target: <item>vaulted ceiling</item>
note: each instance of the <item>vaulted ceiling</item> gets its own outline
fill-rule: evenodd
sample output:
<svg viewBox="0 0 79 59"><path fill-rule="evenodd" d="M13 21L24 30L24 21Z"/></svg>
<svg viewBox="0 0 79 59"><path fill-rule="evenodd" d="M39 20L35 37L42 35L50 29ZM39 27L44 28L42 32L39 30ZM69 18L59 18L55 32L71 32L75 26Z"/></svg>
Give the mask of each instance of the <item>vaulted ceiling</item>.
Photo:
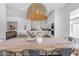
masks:
<svg viewBox="0 0 79 59"><path fill-rule="evenodd" d="M7 16L14 17L21 17L25 18L26 16L27 11L29 7L31 4L32 3L7 3L6 6L6 10L7 8L6 12ZM43 6L44 4L47 9L47 13L51 12L53 10L61 8L65 6L67 4L65 3L43 3Z"/></svg>

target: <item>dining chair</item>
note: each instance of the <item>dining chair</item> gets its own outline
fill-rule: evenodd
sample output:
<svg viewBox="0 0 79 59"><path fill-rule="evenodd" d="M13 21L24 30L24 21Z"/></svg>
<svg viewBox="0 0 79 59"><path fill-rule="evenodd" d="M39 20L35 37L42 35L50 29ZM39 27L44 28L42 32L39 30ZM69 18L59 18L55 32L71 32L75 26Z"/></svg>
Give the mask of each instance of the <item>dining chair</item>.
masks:
<svg viewBox="0 0 79 59"><path fill-rule="evenodd" d="M41 49L26 49L22 51L23 56L46 56L47 54L47 52L45 50Z"/></svg>
<svg viewBox="0 0 79 59"><path fill-rule="evenodd" d="M0 52L0 56L3 56L3 54L1 50Z"/></svg>
<svg viewBox="0 0 79 59"><path fill-rule="evenodd" d="M42 49L39 49L39 55L42 56L46 56L47 55L47 51Z"/></svg>
<svg viewBox="0 0 79 59"><path fill-rule="evenodd" d="M16 56L16 53L11 51L6 50L2 50L2 52L1 50L2 56Z"/></svg>
<svg viewBox="0 0 79 59"><path fill-rule="evenodd" d="M61 49L58 53L54 54L54 52L55 52L60 48L56 48L54 51L53 49L52 56L69 56L73 53L75 49L73 48L61 48Z"/></svg>
<svg viewBox="0 0 79 59"><path fill-rule="evenodd" d="M47 50L47 52L46 56L52 56L52 51L54 50Z"/></svg>
<svg viewBox="0 0 79 59"><path fill-rule="evenodd" d="M49 56L61 56L62 54L62 48L57 48L53 50L52 50L50 55L46 55Z"/></svg>

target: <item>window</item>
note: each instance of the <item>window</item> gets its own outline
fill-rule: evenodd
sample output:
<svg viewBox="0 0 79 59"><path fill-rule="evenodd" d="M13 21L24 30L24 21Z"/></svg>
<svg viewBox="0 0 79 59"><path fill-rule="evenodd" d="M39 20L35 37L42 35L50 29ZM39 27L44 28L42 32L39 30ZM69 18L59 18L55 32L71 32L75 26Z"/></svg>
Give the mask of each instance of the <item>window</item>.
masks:
<svg viewBox="0 0 79 59"><path fill-rule="evenodd" d="M72 37L79 38L79 23L75 23L73 24L72 25Z"/></svg>
<svg viewBox="0 0 79 59"><path fill-rule="evenodd" d="M79 38L79 8L76 9L71 12L70 13L70 36L72 37Z"/></svg>

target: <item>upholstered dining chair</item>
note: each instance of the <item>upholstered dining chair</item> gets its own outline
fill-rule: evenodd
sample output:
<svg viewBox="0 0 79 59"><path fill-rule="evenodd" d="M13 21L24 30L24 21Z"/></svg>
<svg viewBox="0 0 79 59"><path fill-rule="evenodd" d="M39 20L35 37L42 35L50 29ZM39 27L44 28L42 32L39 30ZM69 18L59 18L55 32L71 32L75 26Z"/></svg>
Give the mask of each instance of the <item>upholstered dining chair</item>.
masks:
<svg viewBox="0 0 79 59"><path fill-rule="evenodd" d="M6 50L2 50L1 52L1 56L16 56L16 53L11 51Z"/></svg>
<svg viewBox="0 0 79 59"><path fill-rule="evenodd" d="M55 56L53 55L57 56L55 55L61 55L62 53L62 49L61 48L57 48L53 50L50 50L50 54L47 54L47 56Z"/></svg>
<svg viewBox="0 0 79 59"><path fill-rule="evenodd" d="M42 49L26 49L22 51L23 56L46 56L47 55L47 51L46 51Z"/></svg>
<svg viewBox="0 0 79 59"><path fill-rule="evenodd" d="M3 54L1 50L0 52L0 56L3 56Z"/></svg>
<svg viewBox="0 0 79 59"><path fill-rule="evenodd" d="M69 56L73 53L75 49L73 48L56 48L54 51L53 49L52 56ZM59 50L57 49L62 49L60 50L59 51L59 52L55 54L53 53Z"/></svg>

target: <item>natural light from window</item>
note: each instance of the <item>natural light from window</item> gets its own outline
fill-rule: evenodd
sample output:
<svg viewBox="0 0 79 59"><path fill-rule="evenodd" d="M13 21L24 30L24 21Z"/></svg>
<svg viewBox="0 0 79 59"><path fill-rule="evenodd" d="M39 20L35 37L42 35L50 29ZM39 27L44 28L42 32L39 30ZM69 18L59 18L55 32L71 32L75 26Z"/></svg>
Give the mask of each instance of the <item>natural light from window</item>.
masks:
<svg viewBox="0 0 79 59"><path fill-rule="evenodd" d="M79 8L76 9L70 12L70 36L72 37L79 38Z"/></svg>

